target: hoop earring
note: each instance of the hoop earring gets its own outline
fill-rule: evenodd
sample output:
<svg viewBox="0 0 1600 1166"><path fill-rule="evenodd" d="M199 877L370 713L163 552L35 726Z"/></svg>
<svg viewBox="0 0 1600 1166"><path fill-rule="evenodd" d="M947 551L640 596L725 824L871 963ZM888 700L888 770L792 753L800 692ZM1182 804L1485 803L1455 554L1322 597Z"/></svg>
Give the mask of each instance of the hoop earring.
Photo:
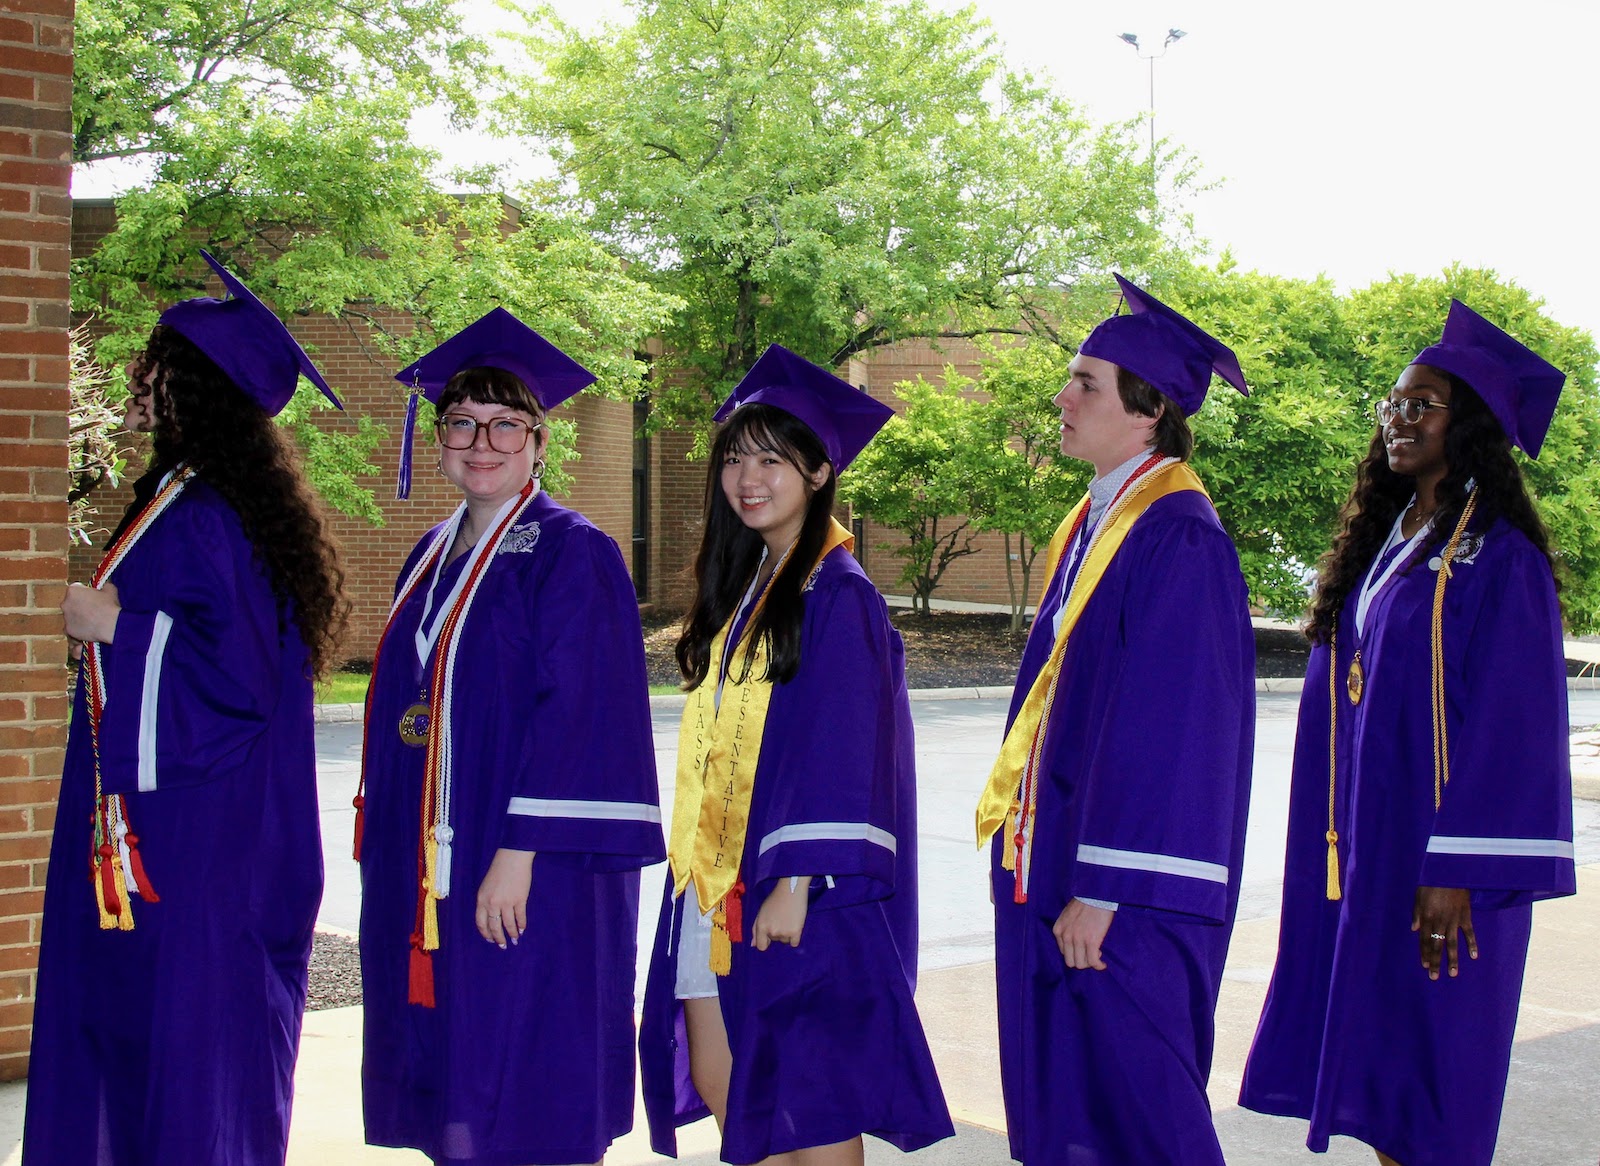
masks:
<svg viewBox="0 0 1600 1166"><path fill-rule="evenodd" d="M539 457L534 464L530 475L532 480L537 481L541 480L546 468L546 464L545 459Z"/></svg>

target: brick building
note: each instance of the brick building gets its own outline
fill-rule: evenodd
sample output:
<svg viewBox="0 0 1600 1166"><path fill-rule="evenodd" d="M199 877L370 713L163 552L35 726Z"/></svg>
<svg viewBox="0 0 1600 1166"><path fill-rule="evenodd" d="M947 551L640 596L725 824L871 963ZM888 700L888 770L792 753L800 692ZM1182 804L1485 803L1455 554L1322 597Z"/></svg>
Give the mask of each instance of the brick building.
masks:
<svg viewBox="0 0 1600 1166"><path fill-rule="evenodd" d="M685 602L702 505L704 464L689 462L690 436L671 432L641 437L645 406L581 394L555 412L577 422L579 460L567 463L574 480L571 495L561 500L584 513L617 541L632 569L641 602L676 611ZM356 608L345 650L351 660L370 659L402 561L421 534L451 511L459 496L436 473L426 443L419 444L411 497L403 503L392 498L406 397L392 378L393 364L372 344L364 323L321 316L291 319L290 326L346 404L346 415L323 414L318 422L331 428L352 428L362 415L388 428L391 438L373 456L381 472L369 481L385 517L381 527L340 515L333 516L334 529L344 548L349 592ZM936 381L950 362L969 375L976 373L977 350L964 341L937 350L925 341L909 341L854 360L843 374L884 402L894 404L893 385L920 375ZM959 560L949 569L938 597L1006 603L1007 591L999 536L980 537L983 553ZM858 551L875 582L887 592L896 592L901 562L884 547L902 536L868 523ZM73 207L73 248L84 254L113 226L115 210L110 200L78 200ZM104 525L112 523L129 496L126 482L120 489L98 491L95 498ZM86 578L97 560L97 550L82 549L72 556L73 578Z"/></svg>
<svg viewBox="0 0 1600 1166"><path fill-rule="evenodd" d="M62 764L67 716L65 653L57 605L67 577L68 275L71 206L69 200L73 0L8 0L0 9L0 897L0 1080L26 1075L46 861Z"/></svg>

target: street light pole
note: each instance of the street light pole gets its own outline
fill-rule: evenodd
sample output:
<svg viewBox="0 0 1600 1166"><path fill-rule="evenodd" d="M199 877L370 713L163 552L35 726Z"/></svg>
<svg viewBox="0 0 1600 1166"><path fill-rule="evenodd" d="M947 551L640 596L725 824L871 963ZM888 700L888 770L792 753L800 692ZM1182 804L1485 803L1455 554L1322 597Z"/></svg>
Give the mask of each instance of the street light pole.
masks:
<svg viewBox="0 0 1600 1166"><path fill-rule="evenodd" d="M1156 161L1155 98L1155 60L1165 56L1169 47L1187 35L1185 30L1170 27L1159 51L1148 53L1142 51L1138 36L1133 33L1121 33L1118 38L1133 48L1139 58L1148 62L1149 74L1149 119L1150 153L1153 184Z"/></svg>

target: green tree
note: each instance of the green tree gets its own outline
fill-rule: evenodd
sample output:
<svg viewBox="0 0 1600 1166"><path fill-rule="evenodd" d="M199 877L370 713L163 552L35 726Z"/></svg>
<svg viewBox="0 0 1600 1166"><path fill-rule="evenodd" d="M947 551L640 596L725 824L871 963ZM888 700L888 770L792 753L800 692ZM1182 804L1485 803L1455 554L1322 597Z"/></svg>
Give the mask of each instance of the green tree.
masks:
<svg viewBox="0 0 1600 1166"><path fill-rule="evenodd" d="M481 46L462 33L449 0L288 0L156 5L146 0L84 0L78 11L74 106L77 162L138 158L140 178L118 201L115 228L73 267L74 308L96 318L98 360L112 367L141 345L164 303L202 293L206 285L195 249L205 244L283 314L325 313L348 320L358 338L372 330L375 358L402 363L498 303L506 306L602 375L601 391L624 397L641 393L645 368L634 352L677 304L634 278L552 201L550 188L531 188L518 203L502 199L491 175L477 175L478 194L463 198L444 195L431 176L438 158L410 142L409 119L423 103L446 102L464 119L471 114ZM366 418L335 420L306 388L284 414L305 452L311 478L334 506L378 521L381 515L362 477L375 471L367 457L385 434ZM570 427L557 426L551 485L560 489L562 456L573 451Z"/></svg>
<svg viewBox="0 0 1600 1166"><path fill-rule="evenodd" d="M1068 378L1069 352L1056 343L1035 339L1011 347L987 346L980 379L975 383L978 438L973 453L983 487L973 492L969 510L975 529L1002 532L1013 632L1022 630L1026 608L1034 599L1033 564L1089 481L1089 466L1060 456L1060 414L1052 399Z"/></svg>
<svg viewBox="0 0 1600 1166"><path fill-rule="evenodd" d="M1149 164L1131 125L1096 130L1074 108L1029 77L1006 70L986 26L968 9L944 14L916 0L632 0L633 23L585 35L544 12L524 10L533 27L525 39L538 72L509 77L498 108L507 130L533 137L550 150L597 235L688 306L667 332L670 371L654 401L662 423L700 423L768 342L779 342L826 366L906 337L1054 332L1062 288L1155 252L1167 221L1152 200ZM1168 185L1181 190L1190 178L1182 159L1165 163Z"/></svg>
<svg viewBox="0 0 1600 1166"><path fill-rule="evenodd" d="M905 541L887 547L905 563L899 582L912 588L914 612L931 614L931 598L948 567L958 559L977 552L973 544L978 531L965 516L982 481L980 476L982 432L975 401L962 391L970 382L948 369L942 384L934 385L921 378L895 386L895 395L906 405L903 412L890 420L840 479L840 496L875 521L905 535Z"/></svg>
<svg viewBox="0 0 1600 1166"><path fill-rule="evenodd" d="M1329 545L1340 507L1348 493L1354 461L1370 436L1370 398L1357 373L1354 340L1344 316L1344 301L1330 281L1285 278L1238 270L1227 255L1211 267L1178 259L1151 275L1153 291L1235 349L1252 391L1247 399L1216 380L1203 408L1191 421L1196 437L1194 464L1238 550L1253 601L1284 618L1298 619L1307 601L1307 573Z"/></svg>

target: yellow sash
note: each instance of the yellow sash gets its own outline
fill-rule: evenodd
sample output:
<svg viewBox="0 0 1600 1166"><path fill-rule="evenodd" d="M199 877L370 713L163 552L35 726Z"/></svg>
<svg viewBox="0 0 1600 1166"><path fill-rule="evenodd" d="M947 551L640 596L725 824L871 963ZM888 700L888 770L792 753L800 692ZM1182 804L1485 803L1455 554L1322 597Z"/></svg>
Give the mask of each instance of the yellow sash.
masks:
<svg viewBox="0 0 1600 1166"><path fill-rule="evenodd" d="M675 894L681 894L692 879L702 913L720 907L736 883L742 857L755 776L773 684L767 678L768 646L764 637L755 643L750 633L777 572L776 568L751 612L722 683L720 710L715 696L727 638L738 613L734 612L710 645L712 667L707 676L688 696L680 727L675 795L669 851ZM835 520L829 532L816 565L837 546L853 546L853 536Z"/></svg>
<svg viewBox="0 0 1600 1166"><path fill-rule="evenodd" d="M976 811L977 839L980 848L1011 818L1014 824L1018 812L1032 813L1032 805L1024 807L1018 797L1025 775L1036 773L1066 645L1080 615L1135 522L1156 500L1187 489L1205 493L1202 483L1185 462L1174 462L1156 469L1137 482L1113 506L1095 532L1065 604L1065 614L1049 658L1035 678L1021 709L1007 734ZM1038 603L1041 608L1079 514L1090 506L1087 494L1059 528L1048 549L1048 567ZM1004 868L1016 870L1016 830L1008 826Z"/></svg>

